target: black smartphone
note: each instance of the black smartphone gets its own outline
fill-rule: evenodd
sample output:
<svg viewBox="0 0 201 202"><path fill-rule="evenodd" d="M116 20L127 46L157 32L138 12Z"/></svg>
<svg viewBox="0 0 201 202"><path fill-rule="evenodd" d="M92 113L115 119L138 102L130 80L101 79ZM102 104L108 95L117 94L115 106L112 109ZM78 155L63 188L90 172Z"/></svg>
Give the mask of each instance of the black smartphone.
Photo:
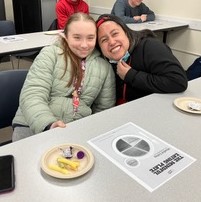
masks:
<svg viewBox="0 0 201 202"><path fill-rule="evenodd" d="M14 157L11 155L7 155L3 156L0 156L0 193L11 191L13 190L15 186L15 182L14 167Z"/></svg>

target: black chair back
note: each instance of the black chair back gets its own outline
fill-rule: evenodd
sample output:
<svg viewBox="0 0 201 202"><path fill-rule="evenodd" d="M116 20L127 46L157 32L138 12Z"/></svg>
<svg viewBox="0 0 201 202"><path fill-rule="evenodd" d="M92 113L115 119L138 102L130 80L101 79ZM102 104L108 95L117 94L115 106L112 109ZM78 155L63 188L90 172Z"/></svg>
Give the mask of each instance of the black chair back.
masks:
<svg viewBox="0 0 201 202"><path fill-rule="evenodd" d="M15 35L16 33L15 29L15 25L14 25L13 21L7 20L2 20L4 21L0 21L0 36Z"/></svg>
<svg viewBox="0 0 201 202"><path fill-rule="evenodd" d="M15 25L14 25L13 21L7 20L0 20L0 36L4 36L15 35L16 33L15 29ZM10 56L0 56L0 63L3 62L11 61L10 60Z"/></svg>
<svg viewBox="0 0 201 202"><path fill-rule="evenodd" d="M0 71L0 94L1 92L0 101L0 128L4 128L12 125L12 121L19 105L19 98L22 86L23 86L28 70L10 70L6 71Z"/></svg>
<svg viewBox="0 0 201 202"><path fill-rule="evenodd" d="M48 27L48 31L53 30L57 30L57 19L54 19L49 28Z"/></svg>

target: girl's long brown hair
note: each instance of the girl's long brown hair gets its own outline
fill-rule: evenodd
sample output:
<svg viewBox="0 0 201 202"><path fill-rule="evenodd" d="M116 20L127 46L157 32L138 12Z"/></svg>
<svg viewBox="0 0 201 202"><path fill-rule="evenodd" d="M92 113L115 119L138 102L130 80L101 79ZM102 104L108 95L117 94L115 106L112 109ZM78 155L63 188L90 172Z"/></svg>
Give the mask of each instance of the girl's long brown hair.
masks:
<svg viewBox="0 0 201 202"><path fill-rule="evenodd" d="M67 87L71 86L74 80L76 79L76 88L80 86L81 85L82 77L81 59L73 53L69 47L67 42L65 38L64 37L61 37L61 42L63 47L63 51L62 54L64 55L65 63L65 68L62 77L64 76L67 70L68 63L70 60L71 70L71 74L70 79L67 84ZM78 12L70 16L65 26L64 33L65 37L68 35L69 28L72 22L80 21L88 21L94 23L95 28L96 26L95 20L89 15L84 13L82 13ZM69 61L68 59L69 57Z"/></svg>

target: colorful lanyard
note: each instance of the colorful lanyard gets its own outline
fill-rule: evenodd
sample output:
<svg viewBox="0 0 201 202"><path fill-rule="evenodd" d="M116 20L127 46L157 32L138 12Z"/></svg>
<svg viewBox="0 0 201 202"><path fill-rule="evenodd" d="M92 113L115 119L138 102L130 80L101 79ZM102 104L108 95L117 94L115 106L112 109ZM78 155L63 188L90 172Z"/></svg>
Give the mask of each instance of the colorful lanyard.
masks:
<svg viewBox="0 0 201 202"><path fill-rule="evenodd" d="M79 87L77 89L76 87L77 79L74 80L74 90L72 94L73 107L74 115L75 117L75 115L78 111L78 109L80 102L80 97L82 90L84 82L84 78L86 66L86 62L87 61L83 60L81 62L82 75L82 79Z"/></svg>

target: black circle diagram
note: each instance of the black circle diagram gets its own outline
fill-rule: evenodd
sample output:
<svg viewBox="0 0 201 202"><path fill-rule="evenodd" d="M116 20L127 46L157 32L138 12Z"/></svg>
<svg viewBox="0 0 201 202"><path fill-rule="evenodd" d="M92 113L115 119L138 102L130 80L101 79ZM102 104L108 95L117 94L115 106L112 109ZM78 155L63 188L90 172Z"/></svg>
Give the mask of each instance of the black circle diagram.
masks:
<svg viewBox="0 0 201 202"><path fill-rule="evenodd" d="M117 151L124 155L131 157L141 157L149 153L151 149L149 143L143 139L140 138L135 136L121 136L116 142L116 147Z"/></svg>

